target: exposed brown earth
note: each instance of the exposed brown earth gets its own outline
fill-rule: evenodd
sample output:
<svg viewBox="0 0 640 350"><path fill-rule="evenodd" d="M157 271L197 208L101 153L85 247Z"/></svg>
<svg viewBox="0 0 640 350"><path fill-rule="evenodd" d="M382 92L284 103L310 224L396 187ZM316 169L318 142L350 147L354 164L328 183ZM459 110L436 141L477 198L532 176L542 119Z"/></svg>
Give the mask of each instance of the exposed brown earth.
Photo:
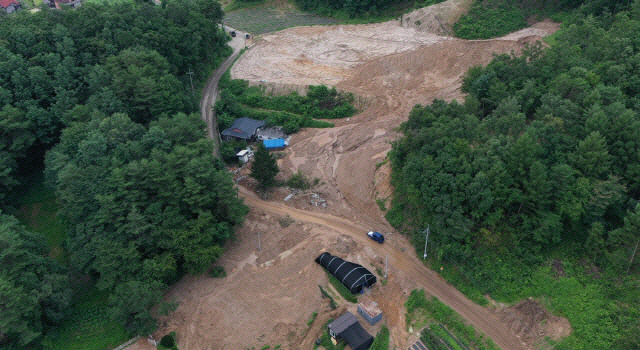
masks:
<svg viewBox="0 0 640 350"><path fill-rule="evenodd" d="M495 309L478 306L421 263L407 239L392 232L375 200L391 196L390 167L382 163L398 135L395 129L404 121L414 104L428 104L435 98L450 100L463 97L460 88L462 77L469 67L488 63L495 54L521 51L525 44L557 31L557 24L545 22L495 40L467 41L441 35L440 23L409 26L404 19L380 24L293 28L264 36L233 65L232 76L257 84L304 89L307 84L328 84L364 97L370 103L360 114L348 119L335 121L336 127L328 129L306 129L292 136L291 144L279 162L284 177L299 170L322 181L313 191L326 201L327 207L311 205L309 195L299 195L286 202L281 201L289 192L283 189L276 191L268 201L261 200L250 189L251 181L241 181L240 194L252 210L220 262L229 275L221 280L205 276L186 276L167 293L166 300L177 300L181 304L174 314L164 319L156 337L177 330L180 349L242 349L280 344L282 349L310 349L328 319L337 315L321 296L318 285L327 286L326 273L312 260L324 250L363 265L373 271L384 268L385 255L389 257L389 282L379 283L370 291L370 297L379 304L391 332L392 342L398 349L406 348L415 336L406 329L404 303L411 289L422 288L429 294L436 296L459 313L472 325L488 335L503 349L531 349L542 334L553 334L553 329L540 330L540 324L561 324L548 313L543 316L531 305ZM448 16L459 16L468 0L451 0L439 5L437 17L422 9L419 17L453 24ZM386 233L387 243L380 245L368 239L365 234L370 228ZM295 222L284 228L278 220L288 215ZM320 314L310 328L306 324L314 311ZM566 334L570 328L567 323L559 333ZM445 12L446 5L461 10ZM340 309L353 308L343 301ZM263 247L258 251L258 233Z"/></svg>

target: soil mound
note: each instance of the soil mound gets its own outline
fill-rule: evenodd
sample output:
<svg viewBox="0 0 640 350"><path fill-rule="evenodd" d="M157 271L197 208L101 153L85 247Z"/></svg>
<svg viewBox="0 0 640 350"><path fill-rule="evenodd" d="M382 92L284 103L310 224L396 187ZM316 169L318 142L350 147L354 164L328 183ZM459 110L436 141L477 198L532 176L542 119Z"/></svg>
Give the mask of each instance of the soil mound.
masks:
<svg viewBox="0 0 640 350"><path fill-rule="evenodd" d="M418 9L401 17L400 24L406 28L415 28L420 31L440 35L453 36L453 26L462 16L468 12L473 1L471 0L450 0L438 4Z"/></svg>
<svg viewBox="0 0 640 350"><path fill-rule="evenodd" d="M510 325L511 331L525 341L527 344L532 345L538 344L543 341L545 337L555 340L568 336L572 330L569 322L566 318L554 316L539 303L533 299L530 298L512 306L499 311L502 320Z"/></svg>

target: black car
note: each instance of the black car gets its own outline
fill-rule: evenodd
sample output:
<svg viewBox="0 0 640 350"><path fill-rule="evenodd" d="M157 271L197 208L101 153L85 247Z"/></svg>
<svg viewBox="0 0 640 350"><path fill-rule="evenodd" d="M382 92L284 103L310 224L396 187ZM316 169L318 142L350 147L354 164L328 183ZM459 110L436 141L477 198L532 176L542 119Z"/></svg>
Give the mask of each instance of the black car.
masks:
<svg viewBox="0 0 640 350"><path fill-rule="evenodd" d="M236 37L236 32L235 31L231 31L230 33L231 37Z"/></svg>

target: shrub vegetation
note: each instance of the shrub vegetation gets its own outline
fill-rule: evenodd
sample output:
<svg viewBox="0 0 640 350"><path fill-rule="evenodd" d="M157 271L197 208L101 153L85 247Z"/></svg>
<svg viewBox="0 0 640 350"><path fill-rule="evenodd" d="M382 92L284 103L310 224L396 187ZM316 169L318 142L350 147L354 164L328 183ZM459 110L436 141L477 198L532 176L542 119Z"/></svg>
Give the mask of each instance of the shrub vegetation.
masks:
<svg viewBox="0 0 640 350"><path fill-rule="evenodd" d="M627 9L631 1L621 0L561 0L557 1L535 0L476 0L467 14L461 17L459 21L454 25L454 32L455 36L466 39L485 39L502 36L526 27L529 23L549 17L559 21L569 18L575 14L580 15L594 14L599 15L606 14L608 17L612 13Z"/></svg>
<svg viewBox="0 0 640 350"><path fill-rule="evenodd" d="M354 97L350 94L338 93L334 87L330 89L325 86L310 86L306 96L302 96L294 92L284 96L272 96L266 95L261 87L257 86L249 87L247 82L242 80L231 80L228 71L220 81L220 99L216 102L215 109L217 115L220 131L230 126L235 118L246 117L259 120L265 120L270 126L281 125L286 133L293 133L304 127L333 127L332 123L315 119L331 119L349 117L355 114L356 110L352 104Z"/></svg>

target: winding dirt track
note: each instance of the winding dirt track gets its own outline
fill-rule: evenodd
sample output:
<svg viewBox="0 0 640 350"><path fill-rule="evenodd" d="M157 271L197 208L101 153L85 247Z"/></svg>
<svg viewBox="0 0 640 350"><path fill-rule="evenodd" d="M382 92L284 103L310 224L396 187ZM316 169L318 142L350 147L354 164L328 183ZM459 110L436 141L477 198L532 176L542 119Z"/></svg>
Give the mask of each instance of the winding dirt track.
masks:
<svg viewBox="0 0 640 350"><path fill-rule="evenodd" d="M244 32L241 32L227 26L222 27L227 31L234 30L238 34L227 44L233 49L233 53L218 67L208 80L202 92L202 98L200 102L200 112L202 119L206 122L208 137L214 141L214 156L219 157L220 144L220 140L217 122L215 116L213 109L217 98L219 81L222 76L229 68L238 56L241 50L245 47Z"/></svg>
<svg viewBox="0 0 640 350"><path fill-rule="evenodd" d="M317 224L348 235L363 245L375 248L378 253L389 257L389 264L405 273L429 294L437 297L456 311L470 323L488 336L502 349L527 349L520 340L506 328L502 327L503 323L489 310L472 302L454 287L449 284L433 271L423 265L416 255L411 252L404 252L391 244L384 244L380 245L366 238L364 234L368 229L345 219L331 215L293 208L278 202L265 201L260 199L252 192L243 187L239 187L241 196L250 208L257 208L266 212L283 216L288 215L297 221Z"/></svg>

